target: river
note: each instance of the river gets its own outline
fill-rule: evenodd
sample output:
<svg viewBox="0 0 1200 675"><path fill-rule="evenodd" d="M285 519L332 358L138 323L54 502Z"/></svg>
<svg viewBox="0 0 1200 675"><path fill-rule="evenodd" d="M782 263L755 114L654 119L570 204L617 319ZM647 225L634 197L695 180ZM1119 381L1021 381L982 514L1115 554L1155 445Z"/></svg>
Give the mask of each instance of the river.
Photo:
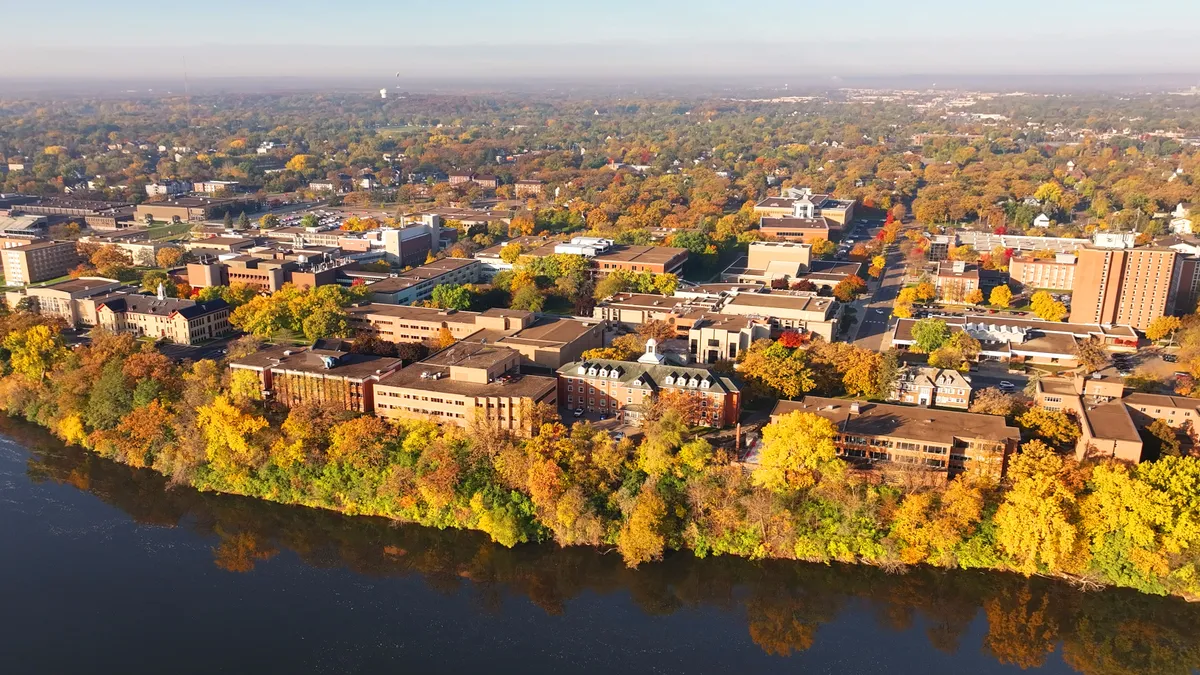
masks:
<svg viewBox="0 0 1200 675"><path fill-rule="evenodd" d="M663 563L627 571L615 553L530 545L505 550L476 533L435 530L171 487L159 475L112 463L58 442L40 428L3 418L0 423L0 666L4 673L450 673L877 673L927 675L942 673L1190 673L1200 664L1200 606L1123 591L1082 592L1059 582L1000 574L921 569L890 575L872 568L671 555Z"/></svg>

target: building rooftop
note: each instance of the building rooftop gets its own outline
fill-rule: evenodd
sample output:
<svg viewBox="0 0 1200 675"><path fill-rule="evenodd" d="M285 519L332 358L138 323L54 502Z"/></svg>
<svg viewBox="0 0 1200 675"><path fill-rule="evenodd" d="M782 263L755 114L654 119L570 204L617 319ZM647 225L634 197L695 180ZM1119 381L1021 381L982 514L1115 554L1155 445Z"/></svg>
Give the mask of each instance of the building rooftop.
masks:
<svg viewBox="0 0 1200 675"><path fill-rule="evenodd" d="M437 365L427 360L413 364L383 377L377 386L402 388L471 397L497 397L540 398L557 387L557 379L553 377L532 375L512 374L488 383L463 381L451 378L449 367L445 365ZM458 343L458 346L472 343Z"/></svg>
<svg viewBox="0 0 1200 675"><path fill-rule="evenodd" d="M796 295L785 293L756 293L739 293L728 301L727 305L743 307L760 307L770 309L780 309L826 313L837 301L831 298L809 295Z"/></svg>
<svg viewBox="0 0 1200 675"><path fill-rule="evenodd" d="M402 365L401 359L367 354L358 354L335 350L300 347L290 347L280 345L266 348L230 363L231 367L239 367L260 370L264 369L310 373L341 377L354 380L365 380L373 376L379 376Z"/></svg>
<svg viewBox="0 0 1200 675"><path fill-rule="evenodd" d="M1141 437L1129 414L1128 410L1122 401L1118 400L1107 403L1085 407L1084 415L1094 437L1104 439L1131 441L1141 441Z"/></svg>
<svg viewBox="0 0 1200 675"><path fill-rule="evenodd" d="M68 293L72 294L97 288L104 288L107 290L111 285L121 283L117 280L101 277L80 277L42 286L40 288ZM31 288L38 288L37 285Z"/></svg>
<svg viewBox="0 0 1200 675"><path fill-rule="evenodd" d="M385 316L398 319L409 320L453 323L474 324L476 320L477 314L473 312L452 310L385 303L364 303L346 308L347 313L351 318L360 317L364 318L370 315Z"/></svg>
<svg viewBox="0 0 1200 675"><path fill-rule="evenodd" d="M859 412L852 412L851 406L854 401L813 396L807 396L799 401L779 401L772 412L772 417L797 411L813 413L833 421L842 433L866 436L884 436L952 446L954 439L984 439L993 441L1016 440L1020 437L1018 429L1008 425L1004 417L972 413L880 403L858 402Z"/></svg>
<svg viewBox="0 0 1200 675"><path fill-rule="evenodd" d="M170 316L177 313L189 319L228 308L227 302L220 299L199 303L188 299L168 298L159 299L158 296L119 292L110 294L97 301L97 308L106 307L115 312L122 312L163 316Z"/></svg>
<svg viewBox="0 0 1200 675"><path fill-rule="evenodd" d="M562 318L547 318L512 335L499 338L499 344L520 344L538 346L559 346L569 344L596 328L599 322L591 322Z"/></svg>
<svg viewBox="0 0 1200 675"><path fill-rule="evenodd" d="M1136 407L1149 407L1200 410L1200 399L1168 395L1135 392L1126 396L1123 400L1126 404Z"/></svg>
<svg viewBox="0 0 1200 675"><path fill-rule="evenodd" d="M664 387L702 392L709 391L738 392L740 387L730 378L716 373L707 368L692 366L678 366L666 364L649 364L640 362L595 359L571 363L559 368L557 372L565 376L575 377L602 378L620 382L625 386L644 387L650 392Z"/></svg>

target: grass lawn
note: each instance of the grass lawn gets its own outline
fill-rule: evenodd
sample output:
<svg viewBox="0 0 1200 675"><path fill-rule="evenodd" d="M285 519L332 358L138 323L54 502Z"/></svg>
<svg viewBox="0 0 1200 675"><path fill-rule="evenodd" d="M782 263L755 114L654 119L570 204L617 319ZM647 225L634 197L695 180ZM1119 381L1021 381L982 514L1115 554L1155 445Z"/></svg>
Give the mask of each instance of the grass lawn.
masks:
<svg viewBox="0 0 1200 675"><path fill-rule="evenodd" d="M155 224L147 228L148 235L151 240L158 240L175 238L190 231L192 226L190 223L164 223L160 224L156 222Z"/></svg>
<svg viewBox="0 0 1200 675"><path fill-rule="evenodd" d="M545 313L567 316L573 316L575 310L574 303L563 296L555 294L548 294L545 300L545 304L542 311Z"/></svg>

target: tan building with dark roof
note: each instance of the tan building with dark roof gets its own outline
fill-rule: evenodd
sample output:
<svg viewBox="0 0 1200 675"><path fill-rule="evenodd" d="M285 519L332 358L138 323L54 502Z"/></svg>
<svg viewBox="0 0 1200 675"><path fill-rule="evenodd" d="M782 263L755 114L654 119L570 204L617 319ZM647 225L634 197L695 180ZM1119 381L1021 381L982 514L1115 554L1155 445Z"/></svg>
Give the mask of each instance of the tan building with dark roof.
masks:
<svg viewBox="0 0 1200 675"><path fill-rule="evenodd" d="M941 407L968 410L973 391L971 379L967 375L951 369L906 367L902 369L897 378L894 390L888 395L888 400L911 405Z"/></svg>
<svg viewBox="0 0 1200 675"><path fill-rule="evenodd" d="M556 378L523 374L520 369L522 354L505 346L475 342L460 342L419 362L384 377L375 388L376 414L387 419L432 419L442 423L466 426L479 417L484 417L504 429L526 431L531 420L530 413L536 404L558 407Z"/></svg>
<svg viewBox="0 0 1200 675"><path fill-rule="evenodd" d="M88 299L83 303L94 302L96 324L114 333L125 333L157 339L164 339L179 344L189 345L201 343L227 335L233 330L229 322L230 309L226 302L220 299L200 303L185 299L160 297L133 293L116 293Z"/></svg>
<svg viewBox="0 0 1200 675"><path fill-rule="evenodd" d="M100 277L82 277L44 286L30 286L6 293L6 302L9 308L15 308L23 301L27 301L30 311L49 317L61 319L72 327L89 326L95 324L94 304L91 312L88 312L82 300L108 295L123 285L117 280Z"/></svg>
<svg viewBox="0 0 1200 675"><path fill-rule="evenodd" d="M32 284L63 276L82 261L74 241L43 241L3 249L0 253L3 257L3 274L5 283L11 286Z"/></svg>
<svg viewBox="0 0 1200 675"><path fill-rule="evenodd" d="M930 483L944 482L962 473L973 473L997 479L1002 476L1009 454L1016 451L1020 438L1019 431L998 416L810 396L798 401L779 401L772 412L772 422L791 412L812 413L832 421L838 428L838 454L859 470L902 476L923 478Z"/></svg>
<svg viewBox="0 0 1200 675"><path fill-rule="evenodd" d="M781 329L790 329L813 333L831 342L837 333L839 318L841 314L841 303L832 298L821 297L809 292L798 292L778 291L769 293L737 293L720 307L719 314L756 317L769 321L772 326Z"/></svg>
<svg viewBox="0 0 1200 675"><path fill-rule="evenodd" d="M381 379L402 366L401 359L346 352L336 341L318 342L313 348L280 346L269 347L230 363L229 368L248 370L256 373L269 402L284 407L290 407L303 403L326 403L347 411L370 413L375 409L374 387Z"/></svg>
<svg viewBox="0 0 1200 675"><path fill-rule="evenodd" d="M855 201L836 199L827 194L818 194L807 188L785 188L781 196L764 198L755 205L754 211L762 217L775 217L797 215L828 218L840 226L844 226L853 220Z"/></svg>

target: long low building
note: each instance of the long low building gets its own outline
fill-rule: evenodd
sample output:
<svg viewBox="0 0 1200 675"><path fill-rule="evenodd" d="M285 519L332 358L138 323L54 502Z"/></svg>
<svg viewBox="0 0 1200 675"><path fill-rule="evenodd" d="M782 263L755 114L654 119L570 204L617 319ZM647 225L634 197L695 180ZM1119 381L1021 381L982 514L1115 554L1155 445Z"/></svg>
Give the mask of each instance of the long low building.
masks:
<svg viewBox="0 0 1200 675"><path fill-rule="evenodd" d="M815 334L827 341L832 341L837 333L841 311L841 303L833 298L819 296L810 292L775 291L771 292L737 293L724 302L719 309L720 314L746 316L764 319L777 329L797 330Z"/></svg>
<svg viewBox="0 0 1200 675"><path fill-rule="evenodd" d="M366 303L348 308L350 324L357 334L369 334L391 342L437 342L445 330L453 339L502 344L522 354L522 367L530 370L545 369L552 370L579 357L583 351L603 346L603 322L553 317L538 317L531 312L497 308L476 312L376 303Z"/></svg>
<svg viewBox="0 0 1200 675"><path fill-rule="evenodd" d="M410 304L430 298L435 287L446 284L469 284L478 283L482 280L483 266L479 261L470 259L445 258L381 279L370 284L372 302L392 304Z"/></svg>
<svg viewBox="0 0 1200 675"><path fill-rule="evenodd" d="M322 403L349 411L369 413L375 410L375 386L382 378L401 367L401 359L348 352L337 340L331 341L319 341L311 347L272 346L230 362L229 367L233 370L247 370L256 374L270 404L288 408L304 403Z"/></svg>
<svg viewBox="0 0 1200 675"><path fill-rule="evenodd" d="M981 357L994 360L1073 367L1078 365L1076 349L1079 342L1092 338L1099 340L1107 349L1116 352L1132 352L1137 350L1138 335L1130 326L1104 326L1096 324L1077 324L1018 318L995 315L937 316L953 331L965 331L981 343ZM893 331L892 344L906 348L916 344L911 331L918 319L898 319Z"/></svg>
<svg viewBox="0 0 1200 675"><path fill-rule="evenodd" d="M541 404L557 408L557 383L556 378L522 373L520 366L522 357L516 350L499 345L474 342L460 342L426 359L383 377L374 388L376 414L387 419L430 419L444 423L465 426L482 417L504 429L526 432L533 406Z"/></svg>
<svg viewBox="0 0 1200 675"><path fill-rule="evenodd" d="M1020 438L1019 430L999 416L811 396L796 401L778 401L771 415L772 422L792 412L813 413L836 424L838 454L858 470L925 480L930 483L942 482L963 473L970 473L998 478L1003 474L1008 456L1017 449Z"/></svg>

